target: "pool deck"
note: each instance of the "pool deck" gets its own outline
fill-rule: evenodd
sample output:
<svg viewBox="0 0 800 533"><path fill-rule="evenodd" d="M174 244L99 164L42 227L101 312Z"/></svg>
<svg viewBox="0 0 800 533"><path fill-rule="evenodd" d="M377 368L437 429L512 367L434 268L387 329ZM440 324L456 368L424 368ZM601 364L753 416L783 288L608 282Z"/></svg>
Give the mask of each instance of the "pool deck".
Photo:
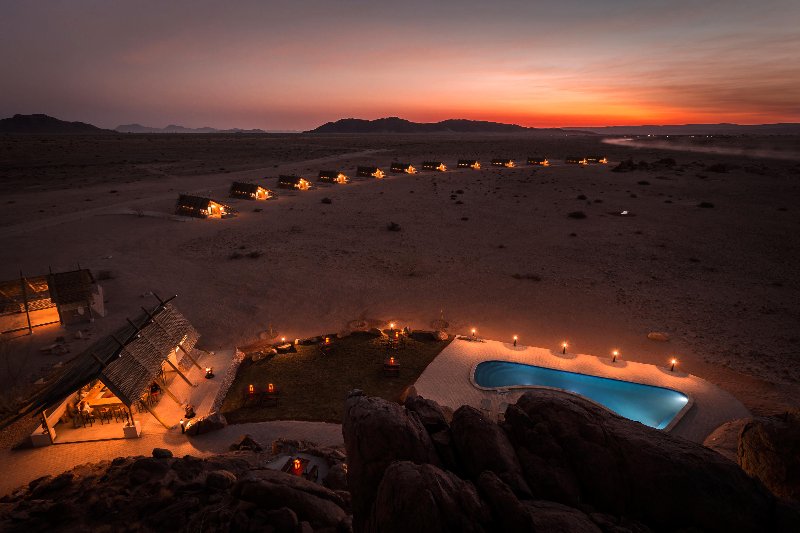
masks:
<svg viewBox="0 0 800 533"><path fill-rule="evenodd" d="M608 358L568 352L564 354L552 350L482 339L478 342L458 338L447 346L425 370L414 385L418 394L453 409L465 404L480 408L482 400L490 400L491 416L497 416L501 401L512 405L527 389L509 388L506 393L482 390L472 383L472 374L477 363L490 360L507 361L669 388L686 394L693 404L673 426L668 433L702 443L706 436L723 423L731 420L750 416L749 411L731 394L699 377L669 368L619 359L614 363Z"/></svg>

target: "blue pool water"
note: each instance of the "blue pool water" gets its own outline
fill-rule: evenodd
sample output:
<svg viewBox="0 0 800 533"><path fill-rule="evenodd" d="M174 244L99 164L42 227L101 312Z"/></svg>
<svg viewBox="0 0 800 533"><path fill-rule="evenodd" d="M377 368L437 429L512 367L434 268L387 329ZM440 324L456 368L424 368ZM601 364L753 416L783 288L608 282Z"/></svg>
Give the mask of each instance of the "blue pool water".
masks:
<svg viewBox="0 0 800 533"><path fill-rule="evenodd" d="M474 378L479 387L494 388L517 386L540 386L556 388L578 394L602 405L622 416L657 429L664 429L688 402L688 397L679 392L665 388L564 371L529 365L503 361L486 361L478 364L475 370Z"/></svg>

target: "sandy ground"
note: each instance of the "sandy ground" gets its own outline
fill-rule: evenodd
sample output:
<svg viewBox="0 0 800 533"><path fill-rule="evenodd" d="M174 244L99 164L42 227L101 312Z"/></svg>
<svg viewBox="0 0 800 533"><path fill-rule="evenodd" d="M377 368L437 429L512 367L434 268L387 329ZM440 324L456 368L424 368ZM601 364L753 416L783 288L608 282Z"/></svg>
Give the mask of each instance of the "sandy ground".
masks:
<svg viewBox="0 0 800 533"><path fill-rule="evenodd" d="M59 139L1 138L0 173L3 191L0 218L0 278L81 266L113 272L114 278L103 282L109 315L89 326L95 336L113 328L151 299L147 292L178 296L176 303L201 333L201 347L214 350L248 342L270 327L291 338L340 329L355 318L390 319L424 329L443 314L455 333L477 327L483 337L504 340L516 333L526 344L556 347L565 338L576 352L604 355L616 348L629 360L660 364L675 355L682 370L701 377L736 395L753 413L770 413L800 403L800 215L799 161L606 144L590 136L232 136L120 136ZM357 165L371 162L386 168L395 159L418 164L432 158L452 165L459 157L512 157L520 164L532 155L545 155L557 162L554 166L389 176L281 195L271 202L228 201L241 212L236 219L176 221L169 217L120 214L140 211L170 214L179 191L206 194L225 200L232 179L257 179L274 188L278 173L295 172L314 176L321 168L340 169L353 176ZM0 370L7 390L12 382L28 384L59 359L38 353L38 347L63 333L52 327L31 337L8 340ZM630 157L636 160L677 159L677 170L610 172L615 162ZM581 168L560 163L566 155L607 154L613 164ZM667 331L672 339L664 344L646 339L648 331ZM259 258L228 259L233 252L264 251ZM388 222L400 223L402 232L386 231ZM572 211L585 211L586 219L568 218ZM71 341L74 353L89 341ZM721 162L726 172L706 170ZM699 202L713 202L714 208L697 208ZM624 209L636 216L613 216Z"/></svg>

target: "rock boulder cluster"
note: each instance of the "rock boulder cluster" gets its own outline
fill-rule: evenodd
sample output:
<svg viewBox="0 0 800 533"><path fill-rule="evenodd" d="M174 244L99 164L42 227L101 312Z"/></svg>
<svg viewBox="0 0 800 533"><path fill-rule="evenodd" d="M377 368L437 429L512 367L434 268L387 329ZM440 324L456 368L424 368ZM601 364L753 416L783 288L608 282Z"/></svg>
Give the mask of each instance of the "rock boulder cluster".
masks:
<svg viewBox="0 0 800 533"><path fill-rule="evenodd" d="M506 410L504 424L497 424L472 407L464 406L455 411L450 422L437 403L410 395L402 406L354 391L347 400L343 429L348 459L348 484L352 497L354 531L429 531L571 531L584 532L707 531L800 531L800 516L795 508L779 501L760 482L748 476L739 466L706 447L621 418L581 398L555 391L531 391Z"/></svg>

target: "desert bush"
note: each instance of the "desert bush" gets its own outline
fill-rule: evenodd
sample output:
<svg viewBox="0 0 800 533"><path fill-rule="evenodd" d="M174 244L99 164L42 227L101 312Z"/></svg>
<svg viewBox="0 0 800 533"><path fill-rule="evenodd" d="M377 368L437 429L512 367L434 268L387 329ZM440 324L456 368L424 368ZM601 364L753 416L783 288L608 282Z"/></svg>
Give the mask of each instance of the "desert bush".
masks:
<svg viewBox="0 0 800 533"><path fill-rule="evenodd" d="M582 211L573 211L575 212L571 212L566 215L570 218L577 219L583 219L587 218L587 215Z"/></svg>
<svg viewBox="0 0 800 533"><path fill-rule="evenodd" d="M247 255L248 258L255 259L262 256L263 252L259 250L254 250L250 252Z"/></svg>
<svg viewBox="0 0 800 533"><path fill-rule="evenodd" d="M650 185L650 182L645 180L641 180L637 182L638 185L642 185L645 186Z"/></svg>
<svg viewBox="0 0 800 533"><path fill-rule="evenodd" d="M390 222L387 226L387 230L389 231L393 231L397 232L402 230L400 229L402 229L400 225L394 222Z"/></svg>
<svg viewBox="0 0 800 533"><path fill-rule="evenodd" d="M332 204L332 199L326 197L321 199L321 203L326 204Z"/></svg>
<svg viewBox="0 0 800 533"><path fill-rule="evenodd" d="M512 275L513 278L519 280L527 280L534 281L538 282L541 281L541 277L535 274L522 274L516 273Z"/></svg>
<svg viewBox="0 0 800 533"><path fill-rule="evenodd" d="M243 254L237 251L233 251L228 257L228 259L234 260L239 259L243 257Z"/></svg>
<svg viewBox="0 0 800 533"><path fill-rule="evenodd" d="M698 204L698 207L703 208L714 208L714 204L710 202L703 201Z"/></svg>

